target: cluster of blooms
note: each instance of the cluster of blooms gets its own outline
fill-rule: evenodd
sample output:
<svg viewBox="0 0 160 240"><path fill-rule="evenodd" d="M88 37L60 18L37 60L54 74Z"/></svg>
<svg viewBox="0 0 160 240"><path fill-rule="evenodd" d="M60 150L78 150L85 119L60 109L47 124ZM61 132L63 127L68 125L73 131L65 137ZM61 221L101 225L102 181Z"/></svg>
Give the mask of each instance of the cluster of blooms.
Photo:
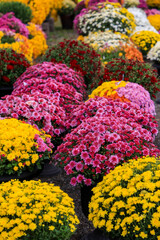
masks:
<svg viewBox="0 0 160 240"><path fill-rule="evenodd" d="M19 175L26 169L32 171L36 164L39 169L44 159L49 159L52 151L53 145L50 140L50 135L48 135L29 124L20 121L14 118L8 119L0 119L0 160L1 158L0 165L0 176L7 174L14 174L15 172Z"/></svg>
<svg viewBox="0 0 160 240"><path fill-rule="evenodd" d="M85 0L85 6L88 7L95 5L101 2L106 2L106 0ZM116 3L120 2L117 0L108 0L108 2Z"/></svg>
<svg viewBox="0 0 160 240"><path fill-rule="evenodd" d="M129 7L136 7L140 4L139 0L124 0L124 7L128 8Z"/></svg>
<svg viewBox="0 0 160 240"><path fill-rule="evenodd" d="M39 25L35 25L34 23L29 23L27 27L27 28L29 32L29 41L33 49L33 58L35 59L39 56L45 53L45 52L48 48L47 42L46 41L46 37L45 33L44 33Z"/></svg>
<svg viewBox="0 0 160 240"><path fill-rule="evenodd" d="M75 15L76 15L80 14L81 10L85 8L86 7L85 4L85 0L81 0L83 1L78 2L74 10Z"/></svg>
<svg viewBox="0 0 160 240"><path fill-rule="evenodd" d="M9 49L0 49L0 86L12 86L13 84L16 80L30 65L29 63L23 54L19 54L14 51L15 50Z"/></svg>
<svg viewBox="0 0 160 240"><path fill-rule="evenodd" d="M59 43L53 47L50 48L46 53L42 59L42 63L44 61L52 62L56 63L56 62L65 64L83 75L85 82L86 86L87 85L91 82L92 78L97 77L97 79L99 75L102 70L102 65L101 61L100 56L92 47L85 43L80 41L74 40L63 40L65 41Z"/></svg>
<svg viewBox="0 0 160 240"><path fill-rule="evenodd" d="M106 2L108 3L100 3L95 6L91 7L88 9L83 9L80 14L75 17L74 23L74 27L76 31L80 34L84 35L84 36L89 34L90 32L94 32L99 30L103 31L107 30L111 30L115 32L119 32L128 35L130 35L133 31L135 27L134 19L133 15L128 12L126 8L121 8L119 4L117 3L110 3Z"/></svg>
<svg viewBox="0 0 160 240"><path fill-rule="evenodd" d="M62 3L61 7L58 11L59 14L69 15L73 15L74 14L74 10L76 6L75 2L71 0L63 0Z"/></svg>
<svg viewBox="0 0 160 240"><path fill-rule="evenodd" d="M160 31L160 14L154 14L156 15L152 15L148 16L148 19L151 25L158 31Z"/></svg>
<svg viewBox="0 0 160 240"><path fill-rule="evenodd" d="M104 32L100 31L95 32L91 32L87 35L89 36L79 36L78 39L81 40L86 43L93 47L96 50L103 48L107 48L107 46L111 46L115 47L119 46L119 44L120 42L127 43L129 42L129 37L127 35L116 32L115 33L110 30L105 30Z"/></svg>
<svg viewBox="0 0 160 240"><path fill-rule="evenodd" d="M159 199L160 189L160 183L159 179L160 171L160 161L154 157L144 157L136 160L132 159L129 162L117 167L105 177L104 177L102 182L98 183L96 187L93 190L93 196L89 205L89 212L90 210L89 219L92 221L95 228L99 228L105 232L108 236L114 237L114 239L121 239L121 238L134 240L135 239L141 240L142 239L151 239L155 240L160 239L159 221L160 213Z"/></svg>
<svg viewBox="0 0 160 240"><path fill-rule="evenodd" d="M19 34L26 36L24 37L28 37L29 33L29 32L25 24L23 24L21 20L15 17L13 12L12 12L4 14L0 18L0 31L2 31L4 29L10 31L10 30L16 33L21 33Z"/></svg>
<svg viewBox="0 0 160 240"><path fill-rule="evenodd" d="M60 5L62 1L62 0L55 1L49 0L45 1L47 0L40 0L42 1L36 0L28 0L28 3L27 3L32 10L33 17L32 22L36 24L41 25L49 14L54 4L54 3L58 6L60 1Z"/></svg>
<svg viewBox="0 0 160 240"><path fill-rule="evenodd" d="M27 59L31 64L32 62L33 49L32 46L29 41L27 37L18 33L14 33L13 31L9 31L5 29L2 30L4 31L0 30L0 48L4 48L6 49L10 48L17 52L17 53L21 53L24 54Z"/></svg>
<svg viewBox="0 0 160 240"><path fill-rule="evenodd" d="M139 47L141 51L144 55L148 53L148 51L158 42L156 41L160 41L160 36L159 34L152 31L142 30L144 31L140 31L133 34L131 38L134 43Z"/></svg>
<svg viewBox="0 0 160 240"><path fill-rule="evenodd" d="M146 9L145 12L147 16L158 14L160 14L160 10L154 9Z"/></svg>
<svg viewBox="0 0 160 240"><path fill-rule="evenodd" d="M146 13L141 9L137 9L139 8L131 7L133 8L128 8L128 11L133 14L135 19L136 27L133 32L132 34L137 32L138 31L147 30L152 31L158 33L156 29L152 26L147 18Z"/></svg>
<svg viewBox="0 0 160 240"><path fill-rule="evenodd" d="M155 8L160 9L160 1L158 0L146 0L146 4L147 2L148 7L153 8Z"/></svg>
<svg viewBox="0 0 160 240"><path fill-rule="evenodd" d="M58 105L60 105L58 97L55 96L51 97L47 95L39 93L39 94L34 95L30 94L24 94L20 96L17 96L11 95L6 96L4 100L0 100L0 117L6 117L4 118L10 117L26 121L29 124L38 126L39 129L43 129L46 133L51 135L52 137L52 141L54 144L56 140L57 141L56 137L61 135L65 130L65 118L66 118L64 110Z"/></svg>
<svg viewBox="0 0 160 240"><path fill-rule="evenodd" d="M52 8L60 8L61 6L62 0L55 0L57 1L49 0L40 0L42 1L36 0L17 0L20 2L24 3L30 7L32 11L33 17L32 21L33 23L41 25L46 18L49 14L50 13ZM9 0L3 0L6 1L11 1ZM14 1L18 1L16 0L11 0Z"/></svg>
<svg viewBox="0 0 160 240"><path fill-rule="evenodd" d="M80 93L84 96L85 99L86 95L86 85L84 84L84 80L77 72L72 69L68 67L64 64L58 64L50 62L44 62L37 64L30 67L17 79L14 85L14 88L18 87L21 84L25 83L25 81L30 79L33 78L38 78L43 79L47 81L48 78L52 78L58 82L63 83L67 83L71 85Z"/></svg>
<svg viewBox="0 0 160 240"><path fill-rule="evenodd" d="M66 123L67 128L71 128L76 127L80 124L82 123L82 121L90 117L96 116L99 117L97 118L111 115L115 117L115 118L119 117L123 117L135 122L138 123L151 132L154 136L157 135L157 129L158 125L156 121L154 116L148 113L142 108L138 107L140 106L135 103L131 102L123 102L119 99L115 99L100 97L93 97L95 98L90 98L90 99L73 110L70 116L70 117Z"/></svg>
<svg viewBox="0 0 160 240"><path fill-rule="evenodd" d="M150 99L150 95L148 91L147 91L140 85L136 83L134 83L123 81L113 81L109 82L105 82L97 88L93 90L91 94L90 93L89 98L93 98L96 96L104 97L108 98L117 99L117 98L124 102L131 102L136 104L140 106L139 107L144 109L147 113L154 115L155 115L155 109L154 102Z"/></svg>
<svg viewBox="0 0 160 240"><path fill-rule="evenodd" d="M120 41L118 46L105 46L104 48L100 49L100 54L102 57L102 62L104 62L104 64L108 64L109 61L112 61L112 59L117 58L130 59L136 60L142 62L143 62L143 56L142 54L137 48L134 44L125 44L125 45L122 43Z"/></svg>
<svg viewBox="0 0 160 240"><path fill-rule="evenodd" d="M146 9L144 10L148 9L148 5L146 4L146 0L139 0L140 3L137 7L142 9Z"/></svg>
<svg viewBox="0 0 160 240"><path fill-rule="evenodd" d="M62 143L57 149L54 156L55 161L61 166L64 167L66 174L72 176L70 183L74 186L77 184L81 184L90 185L95 182L94 180L105 175L118 164L128 160L129 159L134 157L135 158L142 156L146 156L150 155L153 156L157 156L160 152L153 143L153 138L151 132L144 128L139 124L123 117L116 117L111 114L104 117L94 117L88 118L82 122L79 126L71 131L71 133L67 134Z"/></svg>
<svg viewBox="0 0 160 240"><path fill-rule="evenodd" d="M42 30L40 26L36 25L33 23L29 23L27 26L20 21L22 20L20 20L14 16L14 13L10 12L12 13L7 13L1 16L0 19L0 48L11 48L17 52L17 53L21 53L25 55L25 56L29 61L31 64L33 60L34 57L34 59L43 54L44 54L48 47L46 41L46 36Z"/></svg>
<svg viewBox="0 0 160 240"><path fill-rule="evenodd" d="M76 226L80 223L75 213L73 200L64 192L57 186L45 182L43 183L39 181L25 181L21 182L17 180L12 180L11 182L5 183L0 184L0 200L1 198L0 207L0 239L3 240L10 239L14 240L21 239L41 239L48 240L57 239L62 240L64 239L69 240L76 229Z"/></svg>
<svg viewBox="0 0 160 240"><path fill-rule="evenodd" d="M158 42L157 42L155 46L152 48L150 50L147 55L147 58L151 60L154 60L160 62L160 41Z"/></svg>
<svg viewBox="0 0 160 240"><path fill-rule="evenodd" d="M25 93L28 94L38 95L40 93L47 94L47 95L52 97L56 96L59 100L60 106L65 110L66 114L70 114L70 112L74 109L76 105L78 105L83 101L83 97L82 94L78 93L75 88L71 85L67 83L64 84L50 77L48 79L44 79L38 78L33 77L24 81L15 88L12 93L14 95L21 95Z"/></svg>
<svg viewBox="0 0 160 240"><path fill-rule="evenodd" d="M159 91L160 87L159 85L160 81L160 78L158 77L157 70L152 68L151 68L150 64L141 62L131 59L124 59L118 58L116 59L112 59L105 67L105 71L102 77L100 82L98 84L99 86L102 82L107 81L116 80L121 81L121 80L133 82L137 83L143 86L151 95L151 97L155 97L155 94ZM96 83L92 85L96 85Z"/></svg>

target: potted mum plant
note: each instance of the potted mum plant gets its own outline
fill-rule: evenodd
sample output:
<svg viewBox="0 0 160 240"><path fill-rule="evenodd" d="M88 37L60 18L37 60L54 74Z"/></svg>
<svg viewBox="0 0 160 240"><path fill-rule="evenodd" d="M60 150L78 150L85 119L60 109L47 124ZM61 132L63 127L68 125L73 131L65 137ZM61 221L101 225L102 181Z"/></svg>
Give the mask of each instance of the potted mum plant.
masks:
<svg viewBox="0 0 160 240"><path fill-rule="evenodd" d="M13 89L13 84L16 80L30 65L29 63L23 54L17 53L14 50L10 49L0 49L0 98L5 95L11 93Z"/></svg>
<svg viewBox="0 0 160 240"><path fill-rule="evenodd" d="M64 29L72 29L73 27L74 14L74 10L76 6L75 2L71 0L63 0L62 3L62 7L58 10L58 14L59 14L61 21L63 30Z"/></svg>
<svg viewBox="0 0 160 240"><path fill-rule="evenodd" d="M96 187L93 190L93 195L91 199L91 203L89 205L89 218L93 223L94 227L101 230L105 239L128 239L134 240L135 239L152 239L154 240L159 239L160 234L159 223L159 200L160 182L159 180L160 164L159 158L151 157L147 156L136 160L132 158L129 162L117 167L105 177L104 177L102 182L98 183ZM88 236L89 237L84 238L92 240L95 239Z"/></svg>
<svg viewBox="0 0 160 240"><path fill-rule="evenodd" d="M14 178L24 179L29 178L34 174L37 169L41 169L43 163L45 159L49 159L52 152L53 145L50 140L50 135L46 135L43 131L38 130L38 129L31 125L21 121L14 118L6 119L0 118L0 160L1 158L0 165L0 181L8 181Z"/></svg>
<svg viewBox="0 0 160 240"><path fill-rule="evenodd" d="M26 240L30 239L39 240L69 240L75 231L79 221L75 213L73 199L71 198L57 186L45 182L35 181L25 181L21 182L17 180L12 181L5 183L0 184L1 201L0 202L0 220L0 240L13 239L17 239ZM18 231L17 229L22 229Z"/></svg>
<svg viewBox="0 0 160 240"><path fill-rule="evenodd" d="M74 186L79 185L81 186L81 195L82 209L85 215L88 216L88 203L91 197L91 189L98 181L102 180L102 177L108 173L118 165L130 159L148 155L155 156L160 155L160 150L157 149L153 143L153 137L150 131L144 128L139 124L131 121L131 120L124 117L116 117L111 114L108 116L97 117L97 116L88 118L82 122L79 126L74 129L64 138L63 143L59 146L55 152L54 157L55 162L65 170L66 174L71 176L70 184Z"/></svg>

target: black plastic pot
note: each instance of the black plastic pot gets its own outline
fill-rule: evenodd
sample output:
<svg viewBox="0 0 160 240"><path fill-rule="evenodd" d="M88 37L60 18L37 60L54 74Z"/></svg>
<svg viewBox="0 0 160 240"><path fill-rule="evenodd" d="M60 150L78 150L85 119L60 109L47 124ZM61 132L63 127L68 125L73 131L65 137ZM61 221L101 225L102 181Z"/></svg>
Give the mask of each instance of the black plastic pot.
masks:
<svg viewBox="0 0 160 240"><path fill-rule="evenodd" d="M160 77L160 62L156 61L154 61L152 65L153 67L157 69L158 74Z"/></svg>
<svg viewBox="0 0 160 240"><path fill-rule="evenodd" d="M1 98L6 95L10 95L12 93L13 89L13 87L0 87L0 98Z"/></svg>
<svg viewBox="0 0 160 240"><path fill-rule="evenodd" d="M87 218L88 218L89 210L89 203L93 194L92 189L96 186L98 182L102 181L103 178L102 177L97 180L96 181L94 185L88 186L85 185L81 187L81 203L82 211Z"/></svg>
<svg viewBox="0 0 160 240"><path fill-rule="evenodd" d="M12 179L19 179L20 181L25 180L30 180L35 177L37 177L37 176L41 170L40 170L35 166L34 170L32 172L28 171L21 172L23 173L19 176L17 174L7 175L0 176L0 183L5 182L7 182L11 180Z"/></svg>
<svg viewBox="0 0 160 240"><path fill-rule="evenodd" d="M53 164L53 163L49 161L51 160L45 160L45 162L42 170L38 176L40 178L48 177L52 177L57 175L61 173L61 169Z"/></svg>
<svg viewBox="0 0 160 240"><path fill-rule="evenodd" d="M83 237L81 240L111 240L99 229L95 229L94 231L84 236Z"/></svg>
<svg viewBox="0 0 160 240"><path fill-rule="evenodd" d="M61 24L62 22L62 28L65 29L72 29L73 27L73 25L74 15L68 15L60 14Z"/></svg>

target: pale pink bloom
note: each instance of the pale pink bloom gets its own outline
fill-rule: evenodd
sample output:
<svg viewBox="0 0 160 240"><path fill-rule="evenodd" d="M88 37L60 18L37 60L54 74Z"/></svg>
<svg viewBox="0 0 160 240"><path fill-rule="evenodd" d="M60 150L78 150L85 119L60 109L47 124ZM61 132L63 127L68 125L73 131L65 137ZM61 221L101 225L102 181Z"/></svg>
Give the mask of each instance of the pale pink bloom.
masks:
<svg viewBox="0 0 160 240"><path fill-rule="evenodd" d="M75 156L79 154L79 149L78 148L74 148L72 151L72 155Z"/></svg>
<svg viewBox="0 0 160 240"><path fill-rule="evenodd" d="M89 158L89 156L88 152L84 151L82 151L81 153L81 157L84 161L85 160L88 158Z"/></svg>
<svg viewBox="0 0 160 240"><path fill-rule="evenodd" d="M83 168L83 164L79 162L76 164L76 169L77 171L81 171Z"/></svg>
<svg viewBox="0 0 160 240"><path fill-rule="evenodd" d="M69 163L69 167L72 169L76 166L76 162L74 161L72 161Z"/></svg>
<svg viewBox="0 0 160 240"><path fill-rule="evenodd" d="M84 176L80 174L77 176L77 182L80 183L84 180Z"/></svg>
<svg viewBox="0 0 160 240"><path fill-rule="evenodd" d="M93 162L93 167L99 166L100 162L101 161L95 160Z"/></svg>
<svg viewBox="0 0 160 240"><path fill-rule="evenodd" d="M84 181L85 185L90 186L92 183L91 179L85 179Z"/></svg>
<svg viewBox="0 0 160 240"><path fill-rule="evenodd" d="M77 182L77 179L74 177L72 177L70 181L70 183L72 186L76 186Z"/></svg>
<svg viewBox="0 0 160 240"><path fill-rule="evenodd" d="M54 129L54 133L57 135L60 135L61 132L60 129Z"/></svg>
<svg viewBox="0 0 160 240"><path fill-rule="evenodd" d="M119 158L115 155L111 155L109 158L109 162L110 162L114 165L118 164L119 162Z"/></svg>

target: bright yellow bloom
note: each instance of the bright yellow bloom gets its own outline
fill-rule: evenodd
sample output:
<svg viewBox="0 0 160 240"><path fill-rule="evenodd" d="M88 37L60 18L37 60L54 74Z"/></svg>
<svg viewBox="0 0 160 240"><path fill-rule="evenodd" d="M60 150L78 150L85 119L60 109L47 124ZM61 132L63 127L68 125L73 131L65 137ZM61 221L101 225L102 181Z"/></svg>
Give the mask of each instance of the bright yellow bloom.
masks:
<svg viewBox="0 0 160 240"><path fill-rule="evenodd" d="M152 157L143 157L136 160L132 159L120 166L118 166L103 178L102 182L98 183L96 187L93 190L93 195L89 207L89 218L93 223L94 227L98 227L100 225L104 230L104 225L106 232L112 235L116 235L119 240L122 236L128 239L152 239L150 238L158 239L158 230L160 227L160 208L158 198L160 195L160 190L155 187L159 179L158 174L160 170L160 162L158 158Z"/></svg>
<svg viewBox="0 0 160 240"><path fill-rule="evenodd" d="M44 231L54 239L55 234L54 230L59 231L64 237L63 227L68 229L68 233L72 234L76 229L76 225L80 223L75 213L73 200L65 193L58 187L53 184L43 183L39 181L25 181L21 182L17 180L12 180L12 181L5 183L0 184L0 240L16 240L26 236L29 239L34 239L34 233L41 234L40 230ZM39 224L36 223L39 218Z"/></svg>

